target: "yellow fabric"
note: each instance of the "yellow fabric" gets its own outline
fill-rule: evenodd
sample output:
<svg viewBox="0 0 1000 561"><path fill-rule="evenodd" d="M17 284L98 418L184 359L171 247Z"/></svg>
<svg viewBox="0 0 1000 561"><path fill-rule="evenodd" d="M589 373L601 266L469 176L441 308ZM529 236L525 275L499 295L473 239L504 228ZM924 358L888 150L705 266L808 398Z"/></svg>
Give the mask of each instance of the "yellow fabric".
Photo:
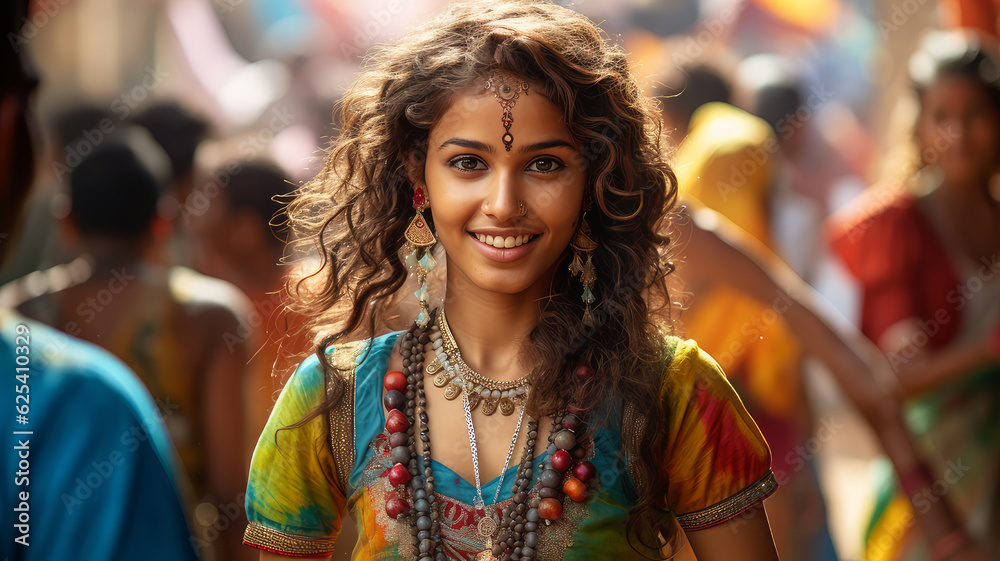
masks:
<svg viewBox="0 0 1000 561"><path fill-rule="evenodd" d="M665 470L669 478L667 502L679 515L701 510L726 499L746 488L769 470L771 461L770 449L755 423L744 407L739 397L713 358L692 341L679 342L661 389L661 402L668 404L669 432L664 456L666 460Z"/></svg>
<svg viewBox="0 0 1000 561"><path fill-rule="evenodd" d="M736 289L720 283L699 295L697 304L685 318L685 324L688 335L699 342L700 346L717 359L731 380L741 386L744 395L756 408L773 417L789 418L798 407L799 383L798 373L800 349L784 320L773 308L764 306Z"/></svg>
<svg viewBox="0 0 1000 561"><path fill-rule="evenodd" d="M767 195L778 148L777 142L769 125L760 119L726 103L708 103L699 108L691 118L688 135L676 153L676 169L681 195L684 200L706 206L720 213L765 244L770 246L767 210Z"/></svg>
<svg viewBox="0 0 1000 561"><path fill-rule="evenodd" d="M768 223L768 192L779 155L777 142L770 126L761 119L728 104L710 103L699 108L692 117L689 134L676 156L678 175L682 197L693 206L704 206L721 214L768 247L772 247ZM776 417L788 418L798 406L796 402L799 395L799 347L781 315L783 302L765 306L736 289L722 283L717 283L696 295L696 302L684 317L687 334L719 361L731 380L737 381L754 408Z"/></svg>
<svg viewBox="0 0 1000 561"><path fill-rule="evenodd" d="M111 353L120 358L133 369L150 392L159 408L185 470L194 486L195 498L200 500L205 490L204 467L205 455L199 441L203 422L199 404L201 381L195 378L193 368L183 359L188 354L177 330L179 309L167 287L143 284L144 295L137 300L142 305L133 307L130 314L121 318L106 347Z"/></svg>
<svg viewBox="0 0 1000 561"><path fill-rule="evenodd" d="M913 524L914 520L912 509L908 499L903 495L897 495L889 505L868 538L865 550L864 561L893 561L899 558L904 543L903 536Z"/></svg>

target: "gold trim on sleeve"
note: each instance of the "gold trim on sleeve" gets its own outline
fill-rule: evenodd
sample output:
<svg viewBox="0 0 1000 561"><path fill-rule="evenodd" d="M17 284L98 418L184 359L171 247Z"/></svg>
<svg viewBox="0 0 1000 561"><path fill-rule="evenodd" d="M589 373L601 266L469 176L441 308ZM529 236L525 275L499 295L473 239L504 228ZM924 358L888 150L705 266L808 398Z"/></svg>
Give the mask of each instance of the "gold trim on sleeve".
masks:
<svg viewBox="0 0 1000 561"><path fill-rule="evenodd" d="M773 472L769 471L763 477L730 497L709 507L693 512L677 515L677 520L684 531L704 529L724 522L741 514L762 501L777 489L778 485Z"/></svg>
<svg viewBox="0 0 1000 561"><path fill-rule="evenodd" d="M622 423L622 441L625 447L627 460L627 468L638 496L642 498L646 483L640 472L639 465L640 458L639 454L645 434L647 423L647 416L637 410L634 402L628 402L624 404ZM667 336L661 332L664 337L667 350L665 362L667 366L666 371L671 367L679 339L671 336Z"/></svg>
<svg viewBox="0 0 1000 561"><path fill-rule="evenodd" d="M338 479L342 487L345 497L350 495L350 475L353 470L355 461L354 414L355 375L357 355L365 347L359 342L337 345L332 353L331 364L339 370L337 374L345 381L344 393L339 403L331 409L329 415L329 431L331 448L337 472ZM328 374L326 385L327 397L332 392L332 380Z"/></svg>
<svg viewBox="0 0 1000 561"><path fill-rule="evenodd" d="M638 466L641 444L646 428L646 417L638 412L632 401L625 404L622 425L622 436L626 451L628 471L638 496L642 497L646 483L640 473Z"/></svg>
<svg viewBox="0 0 1000 561"><path fill-rule="evenodd" d="M335 545L335 539L327 537L309 537L289 534L272 529L255 522L250 522L244 534L243 543L247 545L275 553L294 555L328 555L334 551Z"/></svg>

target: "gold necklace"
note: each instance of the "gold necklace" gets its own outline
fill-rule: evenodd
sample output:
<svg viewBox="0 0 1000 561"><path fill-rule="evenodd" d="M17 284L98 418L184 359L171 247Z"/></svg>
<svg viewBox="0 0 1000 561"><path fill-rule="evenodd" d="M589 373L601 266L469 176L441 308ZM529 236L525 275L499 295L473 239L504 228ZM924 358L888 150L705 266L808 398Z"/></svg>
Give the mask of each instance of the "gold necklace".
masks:
<svg viewBox="0 0 1000 561"><path fill-rule="evenodd" d="M482 412L486 415L492 415L498 410L505 416L511 416L518 406L523 407L527 399L528 391L528 376L523 376L515 380L503 382L490 379L476 372L464 362L442 308L438 316L440 337L432 337L432 347L436 356L425 368L426 374L434 376L433 383L436 387L444 387L445 397L450 400L457 399L465 390L468 395L470 410L474 410L482 402Z"/></svg>

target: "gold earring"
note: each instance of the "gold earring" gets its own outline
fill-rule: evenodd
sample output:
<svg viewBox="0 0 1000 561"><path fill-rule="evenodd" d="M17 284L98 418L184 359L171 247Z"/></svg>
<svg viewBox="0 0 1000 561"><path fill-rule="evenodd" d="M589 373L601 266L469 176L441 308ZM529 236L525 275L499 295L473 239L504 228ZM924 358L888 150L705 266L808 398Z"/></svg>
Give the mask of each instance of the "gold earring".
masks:
<svg viewBox="0 0 1000 561"><path fill-rule="evenodd" d="M571 245L575 251L574 256L569 267L572 276L579 276L584 289L581 298L585 305L585 311L583 320L585 324L591 324L593 320L591 305L596 299L593 293L593 286L596 279L596 272L592 260L592 252L599 246L590 236L591 231L585 219L585 212Z"/></svg>
<svg viewBox="0 0 1000 561"><path fill-rule="evenodd" d="M437 241L433 233L428 226L422 212L429 207L422 188L418 187L414 190L413 205L416 212L414 217L411 221L404 234L406 240L415 246L423 248L435 245Z"/></svg>
<svg viewBox="0 0 1000 561"><path fill-rule="evenodd" d="M412 252L408 253L404 260L409 270L417 275L418 290L413 293L418 298L421 310L415 322L422 328L429 322L430 314L427 301L428 297L428 289L426 279L427 275L436 266L436 261L431 254L432 248L437 242L423 215L423 211L430 207L421 187L417 187L414 192L413 203L416 213L405 231L404 236L413 248Z"/></svg>

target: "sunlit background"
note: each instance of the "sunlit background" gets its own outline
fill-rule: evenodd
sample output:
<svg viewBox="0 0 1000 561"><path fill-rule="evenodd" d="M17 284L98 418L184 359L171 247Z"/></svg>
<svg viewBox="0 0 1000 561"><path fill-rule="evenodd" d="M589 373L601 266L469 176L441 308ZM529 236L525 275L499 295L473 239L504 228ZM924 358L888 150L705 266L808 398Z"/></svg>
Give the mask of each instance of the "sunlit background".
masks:
<svg viewBox="0 0 1000 561"><path fill-rule="evenodd" d="M207 125L196 159L205 169L263 158L276 162L293 184L312 177L335 130L333 106L356 76L366 50L441 12L446 2L429 0L43 0L35 2L26 29L15 41L33 53L43 82L35 101L41 132L37 178L25 238L3 282L68 262L72 255L59 241L59 220L67 215L67 178L77 163L106 137L157 102L177 102ZM650 96L678 93L677 69L706 64L728 80L734 104L752 110L752 93L768 83L793 83L801 98L777 130L796 133L801 165L789 170L786 212L776 214L780 254L852 320L857 298L839 270L826 261L821 221L872 184L892 174L894 149L908 141L914 110L906 64L923 30L973 22L977 16L957 12L970 2L937 3L932 0L635 0L581 0L561 3L588 16L629 53L633 69ZM794 466L798 457L814 466L825 499L830 530L840 559L860 559L863 535L874 496L872 473L879 468L879 448L820 366L806 365L804 391L811 401L813 428L805 449L772 447L773 455ZM162 215L196 232L220 185L196 174L160 206ZM821 520L823 515L808 508L797 513L775 513L775 524L792 524L780 516ZM665 114L672 141L680 144L686 124L672 123ZM82 108L93 109L94 119L64 118ZM197 261L197 250L181 250L181 258Z"/></svg>

